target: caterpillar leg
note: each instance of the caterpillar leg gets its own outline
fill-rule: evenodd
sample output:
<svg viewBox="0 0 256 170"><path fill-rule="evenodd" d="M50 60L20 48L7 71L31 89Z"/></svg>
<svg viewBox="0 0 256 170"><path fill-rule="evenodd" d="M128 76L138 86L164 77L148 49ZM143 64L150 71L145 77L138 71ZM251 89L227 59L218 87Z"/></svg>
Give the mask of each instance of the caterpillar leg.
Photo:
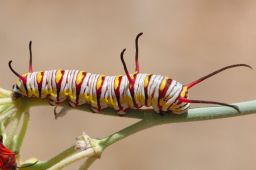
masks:
<svg viewBox="0 0 256 170"><path fill-rule="evenodd" d="M57 111L57 107L59 106L55 106L54 109L54 115L56 120L58 119L56 118L62 117L66 115L68 110L71 108L67 107L62 107L60 111L58 113Z"/></svg>
<svg viewBox="0 0 256 170"><path fill-rule="evenodd" d="M91 105L90 109L93 113L97 113L100 112L100 109L92 106Z"/></svg>
<svg viewBox="0 0 256 170"><path fill-rule="evenodd" d="M117 110L117 114L120 116L123 116L127 113L128 109L128 108L125 109Z"/></svg>
<svg viewBox="0 0 256 170"><path fill-rule="evenodd" d="M54 106L58 105L56 104L58 103L54 100L50 98L48 101L49 105Z"/></svg>

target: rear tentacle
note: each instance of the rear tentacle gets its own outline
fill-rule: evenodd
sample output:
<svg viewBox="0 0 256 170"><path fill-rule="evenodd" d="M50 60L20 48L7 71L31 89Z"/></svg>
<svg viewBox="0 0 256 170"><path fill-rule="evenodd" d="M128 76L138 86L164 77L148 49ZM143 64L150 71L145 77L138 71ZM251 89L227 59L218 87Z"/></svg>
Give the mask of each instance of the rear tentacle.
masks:
<svg viewBox="0 0 256 170"><path fill-rule="evenodd" d="M244 64L233 64L235 65L230 65L217 70L207 75L202 77L197 80L187 84L185 86L189 89L196 85L197 84L198 84L203 81L223 71L231 68L238 67L246 67L252 69L253 69L250 65Z"/></svg>
<svg viewBox="0 0 256 170"><path fill-rule="evenodd" d="M233 64L235 65L230 65L217 70L207 75L202 77L197 80L187 84L184 87L185 91L186 91L194 86L207 79L225 70L236 67L246 67L252 69L253 69L250 65L246 64ZM232 105L225 103L214 101L196 100L188 99L182 95L177 99L181 102L190 103L198 103L211 104L215 104L230 107L234 109L240 113L240 111L238 107L234 105Z"/></svg>
<svg viewBox="0 0 256 170"><path fill-rule="evenodd" d="M188 99L183 97L179 97L178 99L180 102L191 103L198 103L209 104L213 104L225 106L230 107L234 109L240 113L239 107L238 106L225 103L213 101L197 100Z"/></svg>

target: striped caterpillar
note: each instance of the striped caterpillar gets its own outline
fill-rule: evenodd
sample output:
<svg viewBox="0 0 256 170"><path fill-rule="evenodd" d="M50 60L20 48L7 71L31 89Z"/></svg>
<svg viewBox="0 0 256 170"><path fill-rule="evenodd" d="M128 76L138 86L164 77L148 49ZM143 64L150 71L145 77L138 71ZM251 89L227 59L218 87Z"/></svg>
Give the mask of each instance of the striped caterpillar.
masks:
<svg viewBox="0 0 256 170"><path fill-rule="evenodd" d="M136 109L140 108L143 106L152 106L155 112L162 114L164 112L169 111L176 114L180 114L186 112L189 108L191 103L201 103L221 105L231 107L239 112L239 108L237 106L219 102L200 100L193 100L188 98L188 90L197 84L214 75L228 69L241 66L251 68L253 68L246 64L240 64L230 65L217 70L190 83L184 85L170 78L160 75L140 73L138 57L138 39L144 33L140 33L136 36L135 43L135 72L130 75L124 60L124 53L126 49L123 50L120 55L121 61L124 67L125 75L111 76L107 76L98 74L94 74L83 71L75 70L61 70L63 69L45 71L33 72L32 65L32 52L31 47L32 43L30 40L29 47L30 56L29 65L29 72L25 74L21 75L14 70L11 65L12 61L9 61L9 66L11 70L18 78L17 82L13 86L13 94L17 97L26 97L45 98L49 99L49 103L56 106L66 100L73 107L79 106L84 104L88 104L93 112L99 112L105 108L110 107L117 111L121 115L126 113L129 108Z"/></svg>

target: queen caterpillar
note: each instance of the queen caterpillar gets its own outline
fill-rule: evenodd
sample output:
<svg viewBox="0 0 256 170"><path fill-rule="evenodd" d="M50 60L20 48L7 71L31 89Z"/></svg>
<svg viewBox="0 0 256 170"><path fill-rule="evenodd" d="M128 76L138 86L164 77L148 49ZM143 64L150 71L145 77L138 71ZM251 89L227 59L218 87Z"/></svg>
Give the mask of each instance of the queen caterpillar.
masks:
<svg viewBox="0 0 256 170"><path fill-rule="evenodd" d="M225 70L236 67L247 67L252 69L252 67L246 64L236 64L227 66L217 70L190 83L184 85L168 77L160 75L141 73L139 68L138 51L139 53L138 43L139 37L144 33L140 33L136 36L135 43L135 71L131 74L128 70L124 58L125 48L121 53L120 57L125 71L125 75L109 76L99 74L95 74L83 71L75 70L61 70L63 69L34 72L32 65L32 52L31 47L32 43L30 40L29 47L30 56L29 65L29 72L22 75L17 72L12 68L11 61L9 61L9 66L11 70L18 78L17 82L13 86L13 94L15 98L19 97L38 98L47 98L50 104L55 106L67 100L71 107L75 107L85 104L89 104L93 112L99 112L103 109L109 107L114 109L121 115L126 113L129 108L138 109L143 106L152 107L158 113L168 112L169 111L176 114L180 114L186 112L189 108L191 103L198 103L222 105L232 108L239 112L239 108L237 106L215 101L193 100L188 98L188 90L203 81ZM56 106L55 108L55 115L56 113Z"/></svg>

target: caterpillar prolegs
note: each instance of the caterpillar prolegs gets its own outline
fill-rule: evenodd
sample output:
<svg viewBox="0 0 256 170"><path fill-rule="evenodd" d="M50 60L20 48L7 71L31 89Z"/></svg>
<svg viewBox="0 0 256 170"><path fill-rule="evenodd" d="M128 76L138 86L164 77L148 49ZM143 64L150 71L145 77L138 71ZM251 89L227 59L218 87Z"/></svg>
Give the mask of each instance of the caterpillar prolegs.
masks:
<svg viewBox="0 0 256 170"><path fill-rule="evenodd" d="M125 75L109 76L99 74L95 74L83 71L75 70L65 70L61 69L45 71L33 72L32 63L32 52L31 47L32 43L30 40L29 49L30 54L29 67L29 72L22 75L16 72L11 65L12 61L9 61L9 66L11 70L18 78L17 82L13 86L13 92L15 96L25 97L48 98L51 105L57 105L67 100L72 107L79 106L85 104L89 104L93 112L99 112L105 108L110 107L117 111L120 115L126 113L129 108L137 109L143 106L152 106L157 113L160 113L169 111L176 114L180 114L186 112L189 108L191 103L202 103L222 105L230 107L240 112L237 106L219 102L200 100L193 100L188 98L188 90L197 84L216 74L228 69L236 67L244 67L253 68L246 64L236 64L227 66L217 70L190 83L184 85L168 77L160 75L141 73L139 67L138 53L139 53L138 43L139 37L144 33L140 33L136 36L135 43L135 69L134 73L130 74L127 68L124 58L125 48L121 53L120 57L125 71Z"/></svg>

